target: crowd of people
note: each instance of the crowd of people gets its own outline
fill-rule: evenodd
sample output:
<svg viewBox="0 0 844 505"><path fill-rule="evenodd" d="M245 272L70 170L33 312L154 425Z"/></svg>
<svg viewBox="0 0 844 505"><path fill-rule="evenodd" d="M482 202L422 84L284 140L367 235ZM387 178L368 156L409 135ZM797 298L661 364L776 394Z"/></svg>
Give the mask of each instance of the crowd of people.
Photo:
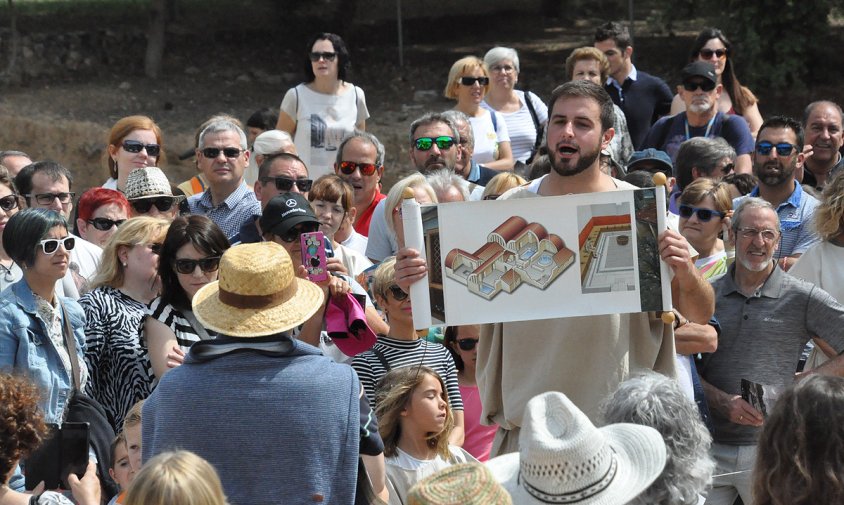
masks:
<svg viewBox="0 0 844 505"><path fill-rule="evenodd" d="M7 147L0 154L0 434L1 505L71 503L132 505L257 503L522 504L540 503L766 505L844 503L841 432L837 420L844 411L843 285L844 207L842 107L826 99L807 104L802 119L762 115L755 95L735 76L733 46L720 30L707 28L695 40L674 94L664 81L633 66L633 42L624 24L610 22L597 27L590 45L574 49L565 62L565 80L547 100L516 88L521 70L517 51L503 46L455 61L448 71L443 95L456 101L452 110L426 112L408 125L411 175L384 189L385 147L365 126L370 116L363 89L349 82L351 53L338 34L317 33L303 51L304 81L285 92L278 108L259 109L244 123L228 115L212 115L196 131L196 175L184 182L168 177L162 129L147 115L117 120L106 137L108 180L75 196L72 169ZM657 237L659 256L671 271L671 313L620 313L422 329L414 327L410 288L427 275L429 265L405 240L402 202L410 193L419 204L442 204L631 190L658 185L667 191L666 229ZM79 422L88 423L89 466L61 476L61 490L30 482L42 444Z"/></svg>

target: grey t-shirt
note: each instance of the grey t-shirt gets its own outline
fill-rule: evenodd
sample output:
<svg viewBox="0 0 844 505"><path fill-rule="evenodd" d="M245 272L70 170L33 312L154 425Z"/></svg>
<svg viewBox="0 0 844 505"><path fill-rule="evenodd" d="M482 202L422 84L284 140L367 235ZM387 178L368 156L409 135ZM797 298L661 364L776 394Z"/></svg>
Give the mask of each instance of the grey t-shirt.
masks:
<svg viewBox="0 0 844 505"><path fill-rule="evenodd" d="M746 297L738 291L733 279L735 266L727 274L713 284L716 298L715 316L722 328L717 350L711 354L704 355L700 373L702 378L717 388L729 394L741 394L740 383L743 378L757 383L783 388L793 383L793 378L803 347L810 338L817 336L824 340L840 353L844 350L844 307L826 292L814 285L795 278L776 267L761 289L754 296ZM716 442L732 445L756 445L760 429L749 426L734 424L713 410L713 418Z"/></svg>

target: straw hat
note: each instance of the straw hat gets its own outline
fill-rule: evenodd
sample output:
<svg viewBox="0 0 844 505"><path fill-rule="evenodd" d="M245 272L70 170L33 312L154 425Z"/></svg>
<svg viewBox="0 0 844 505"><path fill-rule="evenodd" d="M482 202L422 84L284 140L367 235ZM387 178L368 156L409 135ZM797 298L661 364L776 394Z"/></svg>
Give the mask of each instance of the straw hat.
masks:
<svg viewBox="0 0 844 505"><path fill-rule="evenodd" d="M511 497L495 478L487 467L479 463L465 463L451 466L436 473L415 484L410 490L407 497L408 505L512 505Z"/></svg>
<svg viewBox="0 0 844 505"><path fill-rule="evenodd" d="M307 320L322 307L324 296L322 289L310 281L297 278L290 257L284 248L274 242L234 245L223 254L219 268L219 280L208 284L199 290L193 298L193 310L199 322L206 328L221 334L236 337L258 337L281 333L299 325Z"/></svg>
<svg viewBox="0 0 844 505"><path fill-rule="evenodd" d="M126 199L131 200L150 198L155 198L163 196L174 197L170 183L166 176L160 168L153 166L138 168L131 171L127 178L125 193ZM183 195L175 196L178 202L185 198Z"/></svg>
<svg viewBox="0 0 844 505"><path fill-rule="evenodd" d="M495 458L486 463L517 504L562 503L576 503L580 505L624 505L643 491L661 474L666 462L666 450L662 436L653 428L630 424L617 424L596 428L589 420L563 393L547 392L534 397L527 403L519 439L520 451Z"/></svg>

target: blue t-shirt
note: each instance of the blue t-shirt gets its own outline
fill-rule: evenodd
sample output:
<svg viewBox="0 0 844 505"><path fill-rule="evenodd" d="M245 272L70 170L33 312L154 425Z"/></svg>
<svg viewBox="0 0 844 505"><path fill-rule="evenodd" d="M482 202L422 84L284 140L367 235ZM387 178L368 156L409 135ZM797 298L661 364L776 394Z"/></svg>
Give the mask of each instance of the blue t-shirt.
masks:
<svg viewBox="0 0 844 505"><path fill-rule="evenodd" d="M737 155L750 154L754 147L754 140L745 119L740 116L718 112L709 128L708 125L697 127L689 126L687 136L686 127L687 122L685 111L672 116L661 118L650 128L641 149L654 148L664 151L671 157L672 161L676 161L676 155L680 145L690 138L707 136L711 137L723 137L735 151Z"/></svg>

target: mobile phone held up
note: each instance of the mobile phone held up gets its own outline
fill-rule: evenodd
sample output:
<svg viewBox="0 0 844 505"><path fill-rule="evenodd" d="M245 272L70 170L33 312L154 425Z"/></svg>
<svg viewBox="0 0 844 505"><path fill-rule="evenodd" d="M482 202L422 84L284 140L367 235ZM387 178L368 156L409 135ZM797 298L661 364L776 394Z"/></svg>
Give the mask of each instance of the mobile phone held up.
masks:
<svg viewBox="0 0 844 505"><path fill-rule="evenodd" d="M302 264L305 266L308 273L308 279L314 282L321 282L328 279L329 273L327 269L326 242L326 236L320 231L300 234Z"/></svg>
<svg viewBox="0 0 844 505"><path fill-rule="evenodd" d="M39 448L34 451L24 462L25 486L27 490L32 490L40 481L45 481L45 489L70 489L67 479L70 473L74 473L78 478L82 478L86 472L89 458L89 423L63 423L60 430L57 425L49 425L50 433Z"/></svg>

